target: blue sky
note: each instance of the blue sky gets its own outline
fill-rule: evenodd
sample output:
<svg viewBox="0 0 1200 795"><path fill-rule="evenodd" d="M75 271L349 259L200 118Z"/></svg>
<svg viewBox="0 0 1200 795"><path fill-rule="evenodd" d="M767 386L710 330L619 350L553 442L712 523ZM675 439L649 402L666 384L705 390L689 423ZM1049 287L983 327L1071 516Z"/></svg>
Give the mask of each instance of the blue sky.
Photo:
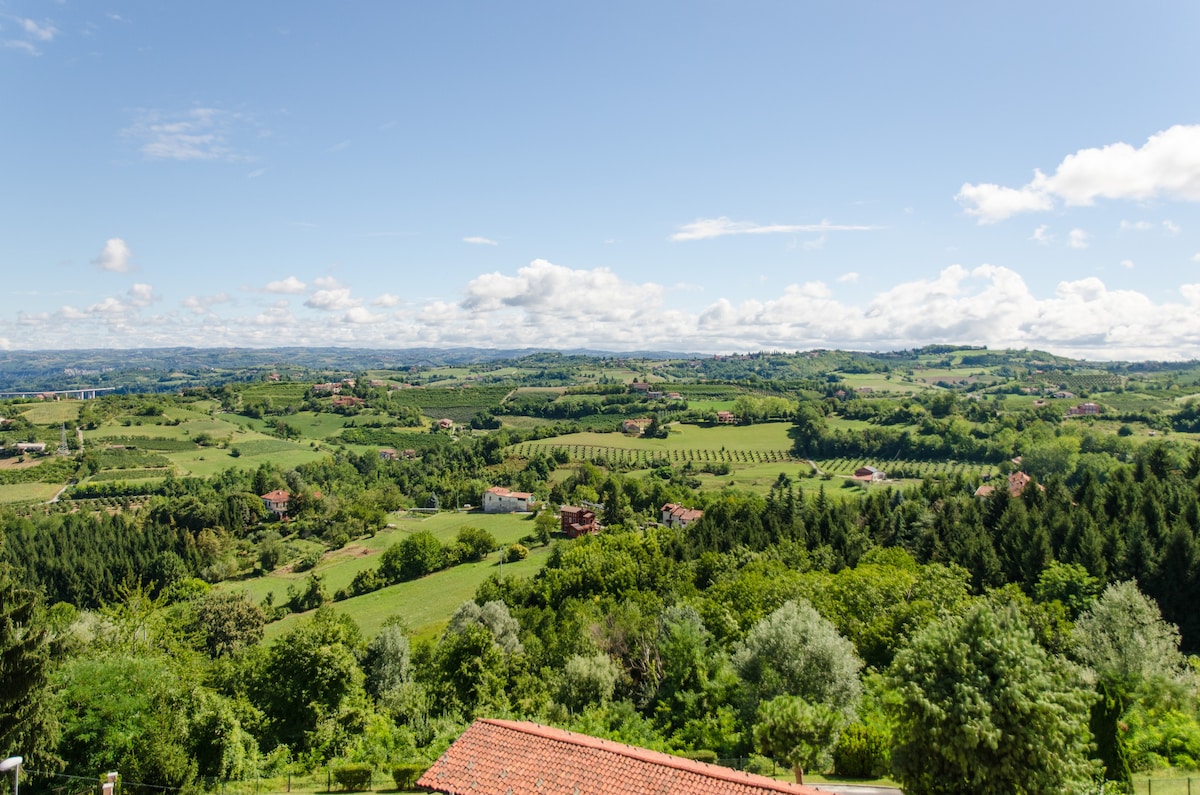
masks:
<svg viewBox="0 0 1200 795"><path fill-rule="evenodd" d="M662 349L708 352L835 347L884 350L940 342L1040 348L1093 359L1199 357L1200 343L1200 5L1193 2L1109 3L506 2L196 3L0 1L0 223L5 301L0 312L0 348L330 345L377 347L443 346Z"/></svg>

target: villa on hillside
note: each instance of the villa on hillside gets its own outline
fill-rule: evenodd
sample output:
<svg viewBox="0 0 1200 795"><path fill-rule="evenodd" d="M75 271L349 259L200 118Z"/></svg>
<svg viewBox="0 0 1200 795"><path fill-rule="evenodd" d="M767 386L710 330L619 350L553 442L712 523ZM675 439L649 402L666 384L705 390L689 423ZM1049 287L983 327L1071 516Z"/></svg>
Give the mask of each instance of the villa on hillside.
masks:
<svg viewBox="0 0 1200 795"><path fill-rule="evenodd" d="M701 518L704 512L702 510L687 508L681 505L673 503L666 503L660 508L661 523L667 527L678 528L684 528Z"/></svg>
<svg viewBox="0 0 1200 795"><path fill-rule="evenodd" d="M533 499L533 493L512 491L506 488L495 486L486 490L483 495L482 505L484 513L503 513L526 512L531 510Z"/></svg>
<svg viewBox="0 0 1200 795"><path fill-rule="evenodd" d="M742 795L772 795L776 793L819 795L817 789L552 727L525 721L476 719L416 782L426 791L448 795Z"/></svg>
<svg viewBox="0 0 1200 795"><path fill-rule="evenodd" d="M1101 413L1100 406L1093 402L1084 402L1068 409L1068 416L1087 416L1098 415Z"/></svg>
<svg viewBox="0 0 1200 795"><path fill-rule="evenodd" d="M718 424L737 424L737 417L732 412L726 411L718 411L716 414Z"/></svg>
<svg viewBox="0 0 1200 795"><path fill-rule="evenodd" d="M272 513L278 518L283 519L286 515L290 499L290 494L286 491L281 489L277 489L260 496L265 508Z"/></svg>

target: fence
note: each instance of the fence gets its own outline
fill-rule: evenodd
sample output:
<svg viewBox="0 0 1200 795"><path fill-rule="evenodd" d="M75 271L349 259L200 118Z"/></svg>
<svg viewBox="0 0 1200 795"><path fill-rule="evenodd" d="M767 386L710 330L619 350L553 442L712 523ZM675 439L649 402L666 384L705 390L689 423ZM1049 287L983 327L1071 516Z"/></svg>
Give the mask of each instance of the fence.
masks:
<svg viewBox="0 0 1200 795"><path fill-rule="evenodd" d="M1139 777L1134 776L1132 792L1136 795L1194 795L1200 795L1200 776L1194 779L1190 776L1185 778Z"/></svg>

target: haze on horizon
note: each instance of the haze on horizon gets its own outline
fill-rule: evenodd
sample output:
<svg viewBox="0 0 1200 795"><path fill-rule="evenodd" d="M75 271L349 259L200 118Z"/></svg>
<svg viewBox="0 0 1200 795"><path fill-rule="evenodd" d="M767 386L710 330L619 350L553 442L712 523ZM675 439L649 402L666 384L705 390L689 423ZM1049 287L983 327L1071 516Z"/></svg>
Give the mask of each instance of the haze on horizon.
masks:
<svg viewBox="0 0 1200 795"><path fill-rule="evenodd" d="M891 350L941 342L1038 349L1094 360L1200 358L1200 117L1197 113L1200 5L1167 1L1133 9L1117 2L904 7L882 2L819 5L794 3L416 4L213 3L186 5L120 1L104 5L0 0L0 83L8 120L0 153L6 306L0 313L0 349L308 346L537 348L724 352L824 348Z"/></svg>

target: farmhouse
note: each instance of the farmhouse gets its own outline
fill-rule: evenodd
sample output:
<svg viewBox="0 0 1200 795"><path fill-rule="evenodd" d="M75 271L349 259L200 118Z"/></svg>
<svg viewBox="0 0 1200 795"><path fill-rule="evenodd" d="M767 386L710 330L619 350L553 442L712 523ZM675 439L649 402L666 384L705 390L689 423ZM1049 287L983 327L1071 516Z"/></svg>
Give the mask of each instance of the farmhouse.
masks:
<svg viewBox="0 0 1200 795"><path fill-rule="evenodd" d="M379 455L382 460L398 460L399 455L396 449L392 448L383 448L379 450Z"/></svg>
<svg viewBox="0 0 1200 795"><path fill-rule="evenodd" d="M1068 409L1068 416L1087 416L1100 414L1100 406L1093 402L1084 402Z"/></svg>
<svg viewBox="0 0 1200 795"><path fill-rule="evenodd" d="M674 795L766 795L777 793L818 794L816 789L692 760L530 722L486 719L477 719L416 782L427 791L449 795L521 795L564 793L575 795L641 795L645 793L670 793Z"/></svg>
<svg viewBox="0 0 1200 795"><path fill-rule="evenodd" d="M442 418L437 421L438 429L444 430L448 430L452 429L454 424L452 419L447 418Z"/></svg>
<svg viewBox="0 0 1200 795"><path fill-rule="evenodd" d="M634 419L627 419L622 422L622 431L627 434L637 436L642 435L647 427L651 424L652 420L648 418L638 418Z"/></svg>
<svg viewBox="0 0 1200 795"><path fill-rule="evenodd" d="M496 486L488 489L483 495L482 507L485 513L509 513L530 511L533 499L533 493L511 491L506 488Z"/></svg>
<svg viewBox="0 0 1200 795"><path fill-rule="evenodd" d="M717 422L721 424L737 424L737 417L732 412L726 411L717 411Z"/></svg>
<svg viewBox="0 0 1200 795"><path fill-rule="evenodd" d="M20 453L44 453L46 449L46 444L41 442L18 442L15 446Z"/></svg>
<svg viewBox="0 0 1200 795"><path fill-rule="evenodd" d="M277 517L281 519L286 516L290 498L290 494L286 490L277 489L260 496L265 508Z"/></svg>
<svg viewBox="0 0 1200 795"><path fill-rule="evenodd" d="M334 397L331 404L335 407L346 408L352 408L361 407L366 404L363 399L356 396L347 395L343 396Z"/></svg>
<svg viewBox="0 0 1200 795"><path fill-rule="evenodd" d="M1008 492L1011 497L1018 497L1022 494L1029 483L1033 480L1031 476L1021 471L1015 471L1008 476L1007 483ZM986 484L980 486L973 494L977 497L987 497L991 495L995 492L995 487ZM1039 484L1038 488L1044 490L1044 487Z"/></svg>
<svg viewBox="0 0 1200 795"><path fill-rule="evenodd" d="M569 538L575 538L584 534L596 534L600 528L596 521L596 516L595 512L587 508L566 505L560 507L560 524L562 532Z"/></svg>
<svg viewBox="0 0 1200 795"><path fill-rule="evenodd" d="M660 510L662 524L673 528L683 528L703 517L703 510L687 508L681 505L673 503L665 503Z"/></svg>
<svg viewBox="0 0 1200 795"><path fill-rule="evenodd" d="M875 468L871 466L861 466L853 474L854 479L873 482L886 480L886 472Z"/></svg>

